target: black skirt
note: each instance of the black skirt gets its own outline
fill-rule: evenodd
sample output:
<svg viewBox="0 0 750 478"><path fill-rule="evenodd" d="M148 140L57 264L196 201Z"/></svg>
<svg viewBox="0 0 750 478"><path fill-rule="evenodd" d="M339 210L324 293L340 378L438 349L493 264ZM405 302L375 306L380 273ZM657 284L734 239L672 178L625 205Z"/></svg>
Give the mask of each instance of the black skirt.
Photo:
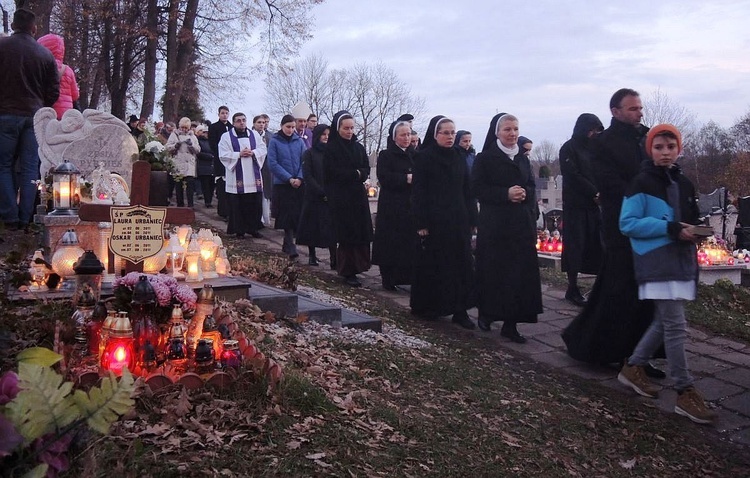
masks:
<svg viewBox="0 0 750 478"><path fill-rule="evenodd" d="M290 229L297 230L301 213L303 198L303 186L295 188L288 184L274 184L273 193L272 209L271 211L272 215L275 219L274 229Z"/></svg>

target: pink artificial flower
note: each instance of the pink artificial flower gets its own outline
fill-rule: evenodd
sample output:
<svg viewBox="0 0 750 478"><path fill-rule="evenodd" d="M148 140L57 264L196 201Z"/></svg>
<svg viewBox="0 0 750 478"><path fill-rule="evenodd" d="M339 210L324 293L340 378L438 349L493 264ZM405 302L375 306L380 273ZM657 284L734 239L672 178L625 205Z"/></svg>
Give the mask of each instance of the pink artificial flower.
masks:
<svg viewBox="0 0 750 478"><path fill-rule="evenodd" d="M16 397L20 390L18 383L18 377L16 373L12 371L8 371L0 377L0 405L5 405Z"/></svg>

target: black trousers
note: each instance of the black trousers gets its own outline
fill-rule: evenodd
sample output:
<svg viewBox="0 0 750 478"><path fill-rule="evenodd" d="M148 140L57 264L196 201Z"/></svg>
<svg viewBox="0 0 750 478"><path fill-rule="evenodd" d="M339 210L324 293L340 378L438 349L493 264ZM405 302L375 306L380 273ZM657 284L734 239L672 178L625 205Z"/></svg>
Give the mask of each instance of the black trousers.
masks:
<svg viewBox="0 0 750 478"><path fill-rule="evenodd" d="M217 213L220 217L225 218L229 218L229 205L225 185L226 184L225 179L220 177L216 181L215 186L217 201Z"/></svg>
<svg viewBox="0 0 750 478"><path fill-rule="evenodd" d="M182 180L175 182L175 192L177 204L178 207L184 207L185 200L184 198L186 193L187 196L187 203L188 207L193 207L194 203L195 183L195 177L191 176L184 176Z"/></svg>
<svg viewBox="0 0 750 478"><path fill-rule="evenodd" d="M215 180L213 175L201 175L198 177L204 198L205 205L208 206L212 205L213 197L214 196Z"/></svg>
<svg viewBox="0 0 750 478"><path fill-rule="evenodd" d="M262 211L262 194L258 193L232 194L227 192L227 198L229 206L229 218L227 230L227 234L236 234L240 235L257 232L259 228L259 211Z"/></svg>

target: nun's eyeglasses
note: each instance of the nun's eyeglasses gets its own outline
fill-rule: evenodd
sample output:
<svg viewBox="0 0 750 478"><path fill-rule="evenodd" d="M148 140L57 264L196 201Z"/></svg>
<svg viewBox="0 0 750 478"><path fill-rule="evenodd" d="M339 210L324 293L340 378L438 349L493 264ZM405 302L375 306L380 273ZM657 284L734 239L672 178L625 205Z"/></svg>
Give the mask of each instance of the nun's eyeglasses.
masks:
<svg viewBox="0 0 750 478"><path fill-rule="evenodd" d="M441 131L437 133L441 135L455 136L458 133L455 131Z"/></svg>

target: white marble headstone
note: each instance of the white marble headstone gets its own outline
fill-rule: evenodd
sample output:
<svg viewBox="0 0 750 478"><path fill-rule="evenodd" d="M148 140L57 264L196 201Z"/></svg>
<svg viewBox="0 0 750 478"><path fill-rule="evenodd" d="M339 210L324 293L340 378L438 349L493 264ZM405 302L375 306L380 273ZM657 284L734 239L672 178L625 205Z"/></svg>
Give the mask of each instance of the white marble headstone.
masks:
<svg viewBox="0 0 750 478"><path fill-rule="evenodd" d="M41 161L40 172L43 178L47 172L67 159L80 170L84 178L90 179L94 170L103 162L106 169L123 177L130 188L131 185L132 165L138 154L138 147L126 124L121 120L109 114L96 110L86 110L82 113L73 109L66 111L61 120L57 121L55 111L51 108L41 108L34 117L35 133L39 146L39 153Z"/></svg>

